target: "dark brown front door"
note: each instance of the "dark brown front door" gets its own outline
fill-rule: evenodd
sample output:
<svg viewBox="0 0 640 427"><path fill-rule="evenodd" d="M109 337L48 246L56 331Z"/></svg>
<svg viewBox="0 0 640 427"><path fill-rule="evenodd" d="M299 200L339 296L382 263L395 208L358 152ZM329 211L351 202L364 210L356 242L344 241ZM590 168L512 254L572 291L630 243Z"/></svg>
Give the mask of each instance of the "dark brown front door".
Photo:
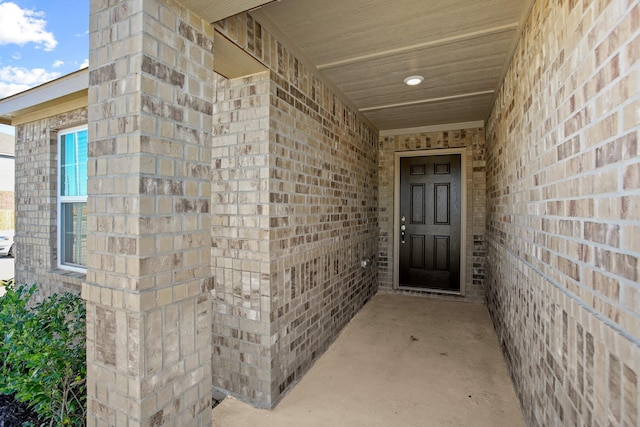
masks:
<svg viewBox="0 0 640 427"><path fill-rule="evenodd" d="M401 158L400 164L400 231L399 271L400 277L400 286L438 289L456 291L460 291L460 250L461 228L461 158L459 154L447 155Z"/></svg>

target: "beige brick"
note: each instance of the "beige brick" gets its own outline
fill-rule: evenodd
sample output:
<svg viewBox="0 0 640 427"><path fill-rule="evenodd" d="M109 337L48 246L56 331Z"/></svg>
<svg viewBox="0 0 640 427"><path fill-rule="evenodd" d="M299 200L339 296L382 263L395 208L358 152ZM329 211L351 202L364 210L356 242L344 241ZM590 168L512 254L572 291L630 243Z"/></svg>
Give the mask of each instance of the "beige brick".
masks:
<svg viewBox="0 0 640 427"><path fill-rule="evenodd" d="M625 167L623 174L623 188L628 190L631 189L636 189L640 188L640 163L636 163Z"/></svg>
<svg viewBox="0 0 640 427"><path fill-rule="evenodd" d="M636 128L640 125L640 100L636 100L625 107L623 112L624 116L624 129L627 130L631 129Z"/></svg>
<svg viewBox="0 0 640 427"><path fill-rule="evenodd" d="M207 278L209 260L185 257L182 247L173 246L195 224L209 224L201 217L209 214L207 186L198 183L210 179L208 171L209 161L187 136L194 131L203 135L198 145L209 144L210 130L201 127L206 121L200 112L194 129L185 130L192 104L179 105L174 101L186 98L185 73L192 73L202 79L212 79L212 67L203 70L201 63L206 54L208 63L212 63L212 49L203 52L193 48L174 50L175 42L185 43L167 32L167 26L175 29L181 15L185 23L200 28L211 27L193 15L184 15L185 9L172 1L150 2L142 4L112 4L102 12L115 28L109 38L95 38L99 41L110 40L110 46L92 45L91 57L94 68L91 72L90 102L106 99L104 108L90 108L92 128L115 137L115 151L101 154L108 157L103 168L98 162L97 171L112 174L110 187L103 184L92 186L95 190L94 212L109 215L113 222L104 221L95 231L94 249L116 254L115 257L102 257L100 266L92 264L90 278L97 280L96 287L107 285L128 289L120 298L103 299L103 303L117 304L126 310L127 345L118 359L127 361L127 367L117 366L128 374L142 375L143 371L162 374L176 372L174 368L183 362L174 351L163 356L162 348L167 338L163 331L166 326L169 337L178 342L175 332L174 284L182 298L197 298L198 294L186 295L182 281L193 278L194 273ZM136 418L146 420L164 410L163 420L180 419L180 413L165 399L161 408L154 395L136 392L131 403L111 400L107 403L114 406L107 413L130 417L125 408L138 408ZM176 160L184 159L188 152L188 162L203 171L198 175L189 175L186 168L176 168ZM114 389L141 388L133 382L120 383L106 385ZM174 195L185 198L182 212L174 212ZM182 411L190 407L189 398L198 403L201 397L184 395ZM98 425L107 419L103 414L87 417ZM191 375L191 381L210 383L210 379L200 375ZM183 273L180 269L185 258L195 266ZM144 37L135 37L132 32L140 31L139 24L145 25ZM128 21L139 12L147 15L144 20ZM93 2L91 7L102 10L99 2ZM195 244L208 245L210 241L202 239ZM168 374L173 382L180 375ZM192 356L186 353L182 359ZM186 217L172 216L177 213Z"/></svg>
<svg viewBox="0 0 640 427"><path fill-rule="evenodd" d="M629 226L625 226L622 230L623 245L622 247L627 250L638 252L640 252L640 225L631 225Z"/></svg>
<svg viewBox="0 0 640 427"><path fill-rule="evenodd" d="M630 361L636 345L627 338L640 330L637 320L638 239L638 199L632 192L640 185L635 159L638 155L637 133L632 130L636 121L638 80L629 68L638 49L632 45L638 22L638 5L629 6L613 2L573 2L555 3L535 2L514 58L487 124L487 234L489 263L487 302L500 336L510 337L504 341L508 355L527 355L511 363L515 387L530 409L524 412L527 424L622 424L625 415L630 426L638 421L638 407L624 396L637 389L637 360ZM525 116L520 113L528 102L533 87L537 102L549 109L542 114ZM583 223L582 235L572 226ZM538 69L538 59L550 64ZM562 388L547 386L561 380ZM625 361L634 366L625 371ZM534 183L533 188L521 183Z"/></svg>

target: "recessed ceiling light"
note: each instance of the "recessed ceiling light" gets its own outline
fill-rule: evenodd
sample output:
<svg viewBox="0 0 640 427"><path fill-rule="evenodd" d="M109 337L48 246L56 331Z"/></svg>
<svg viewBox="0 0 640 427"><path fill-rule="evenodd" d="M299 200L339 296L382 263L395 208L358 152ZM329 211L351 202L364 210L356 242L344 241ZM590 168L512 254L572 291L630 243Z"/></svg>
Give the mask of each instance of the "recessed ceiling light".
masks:
<svg viewBox="0 0 640 427"><path fill-rule="evenodd" d="M404 79L404 83L410 86L413 86L418 85L423 82L424 78L423 76L417 75L413 75L415 76L410 76Z"/></svg>

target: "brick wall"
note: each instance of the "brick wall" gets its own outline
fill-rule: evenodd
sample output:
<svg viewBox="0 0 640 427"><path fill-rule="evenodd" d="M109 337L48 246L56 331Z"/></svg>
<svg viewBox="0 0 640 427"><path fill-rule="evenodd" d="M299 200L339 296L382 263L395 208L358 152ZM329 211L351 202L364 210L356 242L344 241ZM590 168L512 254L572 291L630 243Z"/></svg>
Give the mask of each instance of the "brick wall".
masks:
<svg viewBox="0 0 640 427"><path fill-rule="evenodd" d="M377 289L377 270L371 267L377 250L377 135L276 39L248 14L242 14L220 23L221 30L269 67L270 71L247 78L220 82L218 94L225 97L215 130L213 161L216 177L231 180L225 183L215 182L212 200L233 205L214 207L213 224L214 244L212 264L216 266L214 316L222 323L214 322L214 359L221 360L224 367L219 376L214 372L214 384L262 406L272 407L324 351L344 326ZM364 259L371 261L366 269L359 266Z"/></svg>
<svg viewBox="0 0 640 427"><path fill-rule="evenodd" d="M270 288L271 276L270 251L269 168L270 156L269 129L270 81L268 72L247 77L231 80L218 76L215 105L218 113L214 115L214 133L212 153L212 241L211 264L215 282L213 308L213 386L231 392L259 405L268 406L271 389L271 297Z"/></svg>
<svg viewBox="0 0 640 427"><path fill-rule="evenodd" d="M326 349L342 329L377 290L378 280L375 265L378 231L378 169L377 134L360 121L330 90L316 79L285 50L282 56L284 66L279 72L271 87L272 111L271 129L272 151L272 178L270 192L272 215L272 290L275 319L273 328L277 358L275 362L276 376L272 392L280 394L296 381ZM369 260L367 268L360 267L363 260Z"/></svg>
<svg viewBox="0 0 640 427"><path fill-rule="evenodd" d="M640 288L639 283L640 233L640 160L638 148L640 47L640 10L639 1L536 1L487 126L487 191L488 195L487 246L487 302L512 373L528 425L638 425L638 390L640 327Z"/></svg>
<svg viewBox="0 0 640 427"><path fill-rule="evenodd" d="M484 297L485 263L485 185L484 130L480 128L466 129L387 136L380 139L379 148L380 165L379 170L379 221L380 225L378 265L380 289L385 292L400 293L454 299L464 299L470 301L482 301ZM467 216L462 221L466 223L466 246L461 255L466 257L466 279L463 296L454 295L419 289L398 289L394 287L394 215L395 153L400 152L425 150L430 155L438 155L438 149L465 148L462 155L466 161L466 194Z"/></svg>
<svg viewBox="0 0 640 427"><path fill-rule="evenodd" d="M212 287L210 259L211 150L213 99L213 26L174 0L114 1L91 0L90 15L89 107L87 272L81 295L87 302L87 426L211 426L211 338L210 291Z"/></svg>
<svg viewBox="0 0 640 427"><path fill-rule="evenodd" d="M79 293L84 274L75 273L57 269L57 152L58 148L57 131L87 124L87 108L82 108L40 120L16 126L16 149L15 164L16 170L15 221L16 233L15 238L16 244L15 283L38 284L41 290L40 295L45 296L55 292L69 291Z"/></svg>

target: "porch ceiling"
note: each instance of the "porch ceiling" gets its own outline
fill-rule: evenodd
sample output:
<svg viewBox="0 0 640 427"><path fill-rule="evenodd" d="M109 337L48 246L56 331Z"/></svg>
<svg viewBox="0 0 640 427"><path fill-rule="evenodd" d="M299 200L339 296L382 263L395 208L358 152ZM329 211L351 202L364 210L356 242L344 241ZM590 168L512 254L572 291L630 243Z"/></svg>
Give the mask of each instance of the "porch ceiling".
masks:
<svg viewBox="0 0 640 427"><path fill-rule="evenodd" d="M392 2L385 0L281 0L263 5L256 14L258 21L265 17L301 51L318 71L340 91L380 130L398 129L483 120L487 118L515 48L523 21L533 0L401 0ZM192 10L208 19L215 18L206 14L212 0L190 0ZM420 85L411 88L402 82L405 77L416 74L424 76L426 80Z"/></svg>

